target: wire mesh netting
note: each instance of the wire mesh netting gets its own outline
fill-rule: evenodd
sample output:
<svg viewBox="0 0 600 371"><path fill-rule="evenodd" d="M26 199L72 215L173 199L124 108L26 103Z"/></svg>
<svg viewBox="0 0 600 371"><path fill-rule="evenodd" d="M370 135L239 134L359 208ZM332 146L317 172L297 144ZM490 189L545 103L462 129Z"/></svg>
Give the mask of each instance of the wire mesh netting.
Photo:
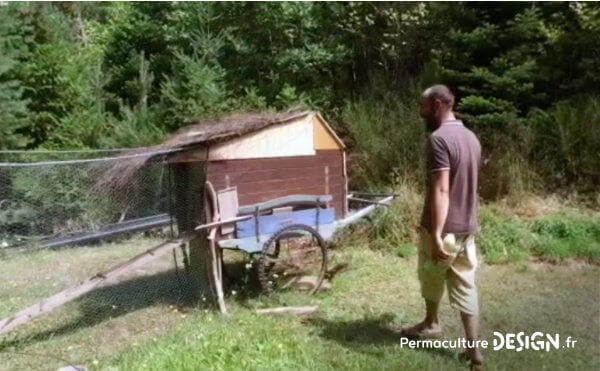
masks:
<svg viewBox="0 0 600 371"><path fill-rule="evenodd" d="M163 160L142 165L125 184L117 188L106 187L103 177L116 164L131 160L126 154L119 151L93 152L14 152L0 152L0 279L0 321L57 293L86 281L94 275L126 261L175 236L177 232L172 218L174 205L173 176L169 167ZM71 364L87 364L110 355L122 348L164 332L180 319L185 307L192 300L189 278L183 274L182 263L186 253L178 247L151 262L101 284L75 300L0 336L0 369L54 369Z"/></svg>
<svg viewBox="0 0 600 371"><path fill-rule="evenodd" d="M56 153L4 153L0 159L0 245L5 253L14 248L57 247L74 243L78 238L86 242L82 233L93 239L90 233L103 231L108 235L118 224L123 231L125 221L132 231L137 227L169 225L169 168L161 163L149 164L140 169L126 186L115 189L100 186L103 175L118 161L127 161L126 156L115 156L104 158L91 158L94 153ZM73 237L73 242L67 237Z"/></svg>

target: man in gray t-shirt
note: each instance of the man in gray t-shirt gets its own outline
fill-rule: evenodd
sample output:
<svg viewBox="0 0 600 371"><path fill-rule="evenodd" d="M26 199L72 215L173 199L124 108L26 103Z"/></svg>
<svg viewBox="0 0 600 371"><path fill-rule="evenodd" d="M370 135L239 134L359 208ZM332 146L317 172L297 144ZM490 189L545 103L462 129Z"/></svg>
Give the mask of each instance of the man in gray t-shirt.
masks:
<svg viewBox="0 0 600 371"><path fill-rule="evenodd" d="M421 292L426 304L426 319L418 324L402 330L403 335L424 337L439 336L443 333L439 317L439 305L446 285L451 305L460 311L467 339L467 349L463 356L471 361L472 368L480 368L484 360L477 346L479 319L479 308L477 289L475 283L475 272L477 264L474 236L480 228L477 220L478 204L478 179L481 162L481 147L477 137L458 120L453 114L454 96L445 85L435 85L424 91L422 99L421 115L425 120L430 132L427 149L427 189L421 223L421 242L419 248L418 274L421 286Z"/></svg>

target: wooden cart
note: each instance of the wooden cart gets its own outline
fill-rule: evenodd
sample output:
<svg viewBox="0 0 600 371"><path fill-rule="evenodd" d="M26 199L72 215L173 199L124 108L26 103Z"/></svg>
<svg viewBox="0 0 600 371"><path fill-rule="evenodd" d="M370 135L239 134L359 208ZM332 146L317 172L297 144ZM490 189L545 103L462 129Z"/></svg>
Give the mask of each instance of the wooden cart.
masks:
<svg viewBox="0 0 600 371"><path fill-rule="evenodd" d="M396 196L392 195L350 194L347 201L356 202L369 205L350 213L346 218L335 220L335 209L329 206L332 200L331 195L292 195L255 204L238 207L235 186L217 193L208 181L206 187L207 203L211 206L209 214L211 222L195 227L196 231L208 230L209 245L213 259L211 283L222 311L226 311L223 299L223 274L222 249L240 250L252 255L256 256L258 281L264 291L289 288L294 286L304 288L313 293L319 290L327 272L327 248L336 231L364 217L379 207L389 205ZM223 211L228 215L227 219L220 216Z"/></svg>

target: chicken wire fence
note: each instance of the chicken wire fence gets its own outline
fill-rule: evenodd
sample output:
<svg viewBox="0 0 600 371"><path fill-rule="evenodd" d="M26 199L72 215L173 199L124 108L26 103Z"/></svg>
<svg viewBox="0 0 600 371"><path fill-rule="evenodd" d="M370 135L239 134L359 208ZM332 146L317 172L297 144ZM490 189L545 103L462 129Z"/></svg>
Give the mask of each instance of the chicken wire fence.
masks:
<svg viewBox="0 0 600 371"><path fill-rule="evenodd" d="M140 168L126 185L115 189L101 186L105 172L119 162L130 160L129 156L119 151L67 152L32 152L0 151L0 268L0 320L59 292L74 286L175 236L173 176L168 165L163 160L149 163ZM88 347L93 354L98 343L127 343L144 334L155 334L165 328L169 321L165 321L164 312L180 306L188 297L189 280L181 272L184 251L174 251L170 254L102 285L63 307L11 331L10 338L0 337L0 357L4 359L2 369L28 369L40 364L40 358L21 354L44 339L56 336L74 337L78 329L89 328L94 339L80 339L78 347ZM52 367L63 365L65 359L75 362L86 360L90 353L62 347L43 362L55 362ZM118 322L125 330L120 332L106 331L110 319ZM123 322L124 315L133 316L133 322ZM143 316L143 326L136 322L136 316Z"/></svg>
<svg viewBox="0 0 600 371"><path fill-rule="evenodd" d="M0 244L6 254L13 249L51 248L83 243L94 238L93 232L110 237L112 232L141 230L147 227L170 225L169 210L172 204L170 188L171 183L169 168L162 163L152 163L145 166L136 173L135 178L117 190L102 186L102 177L118 162L128 160L128 156L115 152L32 152L0 152Z"/></svg>

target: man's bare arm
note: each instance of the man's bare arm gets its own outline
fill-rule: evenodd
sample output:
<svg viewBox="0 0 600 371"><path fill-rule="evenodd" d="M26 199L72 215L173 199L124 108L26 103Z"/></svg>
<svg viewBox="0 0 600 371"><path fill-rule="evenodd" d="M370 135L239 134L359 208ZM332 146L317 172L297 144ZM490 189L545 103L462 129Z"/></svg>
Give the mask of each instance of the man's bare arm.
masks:
<svg viewBox="0 0 600 371"><path fill-rule="evenodd" d="M436 249L433 252L433 256L439 260L445 260L448 256L447 252L443 249L442 235L448 212L449 206L449 170L441 170L431 173L431 187L430 191L431 209L431 230Z"/></svg>

